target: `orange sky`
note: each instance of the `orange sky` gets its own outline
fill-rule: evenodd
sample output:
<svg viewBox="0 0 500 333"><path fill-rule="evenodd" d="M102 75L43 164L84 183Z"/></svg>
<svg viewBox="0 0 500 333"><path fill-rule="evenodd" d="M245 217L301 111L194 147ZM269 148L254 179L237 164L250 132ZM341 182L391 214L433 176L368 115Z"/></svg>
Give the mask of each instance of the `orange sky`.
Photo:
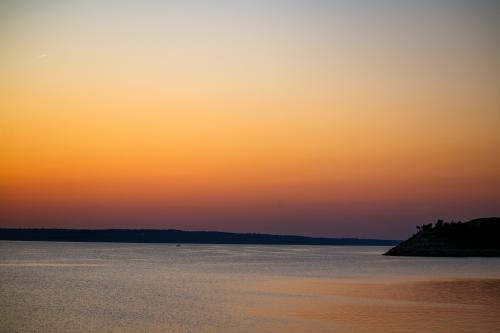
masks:
<svg viewBox="0 0 500 333"><path fill-rule="evenodd" d="M441 218L465 219L500 214L500 47L498 41L499 6L489 0L470 5L447 1L398 2L389 0L371 4L354 1L216 1L210 4L194 0L164 2L151 0L101 3L96 1L1 2L0 9L0 134L2 155L0 170L2 226L172 228L285 233L332 236L405 237L418 224Z"/></svg>

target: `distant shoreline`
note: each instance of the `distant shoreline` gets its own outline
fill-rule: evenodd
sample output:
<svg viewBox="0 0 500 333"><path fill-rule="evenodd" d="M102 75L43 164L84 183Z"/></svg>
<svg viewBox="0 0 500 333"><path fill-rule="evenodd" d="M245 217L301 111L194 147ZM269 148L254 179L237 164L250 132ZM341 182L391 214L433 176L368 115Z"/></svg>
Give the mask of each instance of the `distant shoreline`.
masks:
<svg viewBox="0 0 500 333"><path fill-rule="evenodd" d="M261 245L345 245L372 246L376 245L385 246L392 246L398 244L400 240L389 240L354 238L332 238L284 235L221 232L213 231L187 231L171 229L166 230L160 229L50 229L37 229L0 228L0 240L23 241L79 242L101 242L124 243L176 243L183 244L187 243L194 244L238 244Z"/></svg>

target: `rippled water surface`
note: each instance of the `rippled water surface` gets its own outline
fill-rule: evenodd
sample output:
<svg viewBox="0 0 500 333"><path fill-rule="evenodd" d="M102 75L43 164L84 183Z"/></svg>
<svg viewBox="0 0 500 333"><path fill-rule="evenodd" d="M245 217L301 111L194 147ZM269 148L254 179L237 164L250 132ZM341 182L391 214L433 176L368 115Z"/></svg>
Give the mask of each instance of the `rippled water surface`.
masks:
<svg viewBox="0 0 500 333"><path fill-rule="evenodd" d="M500 258L422 258L381 256L388 248L382 247L195 245L93 243L0 242L0 332L312 332L500 332Z"/></svg>

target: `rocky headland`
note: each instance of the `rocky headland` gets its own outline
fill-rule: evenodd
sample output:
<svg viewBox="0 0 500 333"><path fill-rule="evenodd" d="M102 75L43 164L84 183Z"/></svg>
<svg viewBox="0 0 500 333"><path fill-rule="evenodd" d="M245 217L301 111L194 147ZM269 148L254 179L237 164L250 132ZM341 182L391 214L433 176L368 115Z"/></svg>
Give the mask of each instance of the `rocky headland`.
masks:
<svg viewBox="0 0 500 333"><path fill-rule="evenodd" d="M464 223L460 222L446 222L439 220L434 224L425 224L421 226L417 226L417 233L408 239L389 250L385 255L396 256L442 256L465 257L475 256L476 257L500 257L500 218L496 217L475 219Z"/></svg>

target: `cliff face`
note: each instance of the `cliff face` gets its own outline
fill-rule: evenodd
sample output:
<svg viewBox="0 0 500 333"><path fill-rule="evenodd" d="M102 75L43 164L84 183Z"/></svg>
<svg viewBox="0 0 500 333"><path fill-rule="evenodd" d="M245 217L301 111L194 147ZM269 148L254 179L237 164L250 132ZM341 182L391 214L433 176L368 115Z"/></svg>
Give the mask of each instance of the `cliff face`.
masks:
<svg viewBox="0 0 500 333"><path fill-rule="evenodd" d="M435 225L430 224L417 227L419 231L409 239L401 243L388 251L385 255L400 256L482 256L487 257L500 256L500 218L493 217L477 219L464 223L446 223L440 220Z"/></svg>

